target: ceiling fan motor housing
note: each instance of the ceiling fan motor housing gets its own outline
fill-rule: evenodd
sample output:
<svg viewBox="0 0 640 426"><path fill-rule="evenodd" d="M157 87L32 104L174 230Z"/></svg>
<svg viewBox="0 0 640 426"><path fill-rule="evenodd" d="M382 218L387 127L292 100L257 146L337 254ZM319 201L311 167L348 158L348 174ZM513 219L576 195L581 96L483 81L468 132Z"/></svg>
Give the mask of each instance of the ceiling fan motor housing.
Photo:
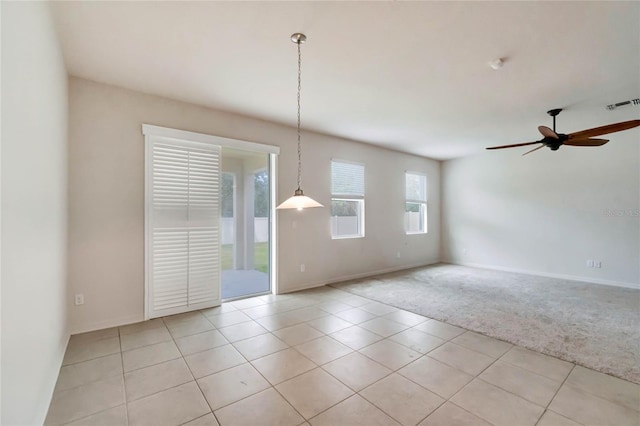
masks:
<svg viewBox="0 0 640 426"><path fill-rule="evenodd" d="M553 151L554 151L558 150L561 145L569 138L566 134L558 134L559 138L558 139L549 137L545 137L541 142L543 143Z"/></svg>

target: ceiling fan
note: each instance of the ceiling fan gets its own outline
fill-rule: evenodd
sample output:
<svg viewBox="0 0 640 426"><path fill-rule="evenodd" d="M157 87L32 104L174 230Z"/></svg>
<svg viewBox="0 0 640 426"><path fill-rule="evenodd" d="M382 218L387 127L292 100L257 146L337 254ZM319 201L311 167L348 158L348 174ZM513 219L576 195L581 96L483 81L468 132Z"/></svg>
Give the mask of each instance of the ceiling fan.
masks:
<svg viewBox="0 0 640 426"><path fill-rule="evenodd" d="M558 150L561 145L580 146L600 146L605 144L610 140L604 139L591 138L594 136L598 136L629 129L640 126L640 120L631 120L580 131L568 134L556 133L556 117L563 109L552 109L546 113L553 117L553 130L545 126L539 126L538 130L545 137L538 141L499 146L487 147L488 150L508 148L539 144L541 145L523 154L526 155L530 153L546 146L553 151Z"/></svg>

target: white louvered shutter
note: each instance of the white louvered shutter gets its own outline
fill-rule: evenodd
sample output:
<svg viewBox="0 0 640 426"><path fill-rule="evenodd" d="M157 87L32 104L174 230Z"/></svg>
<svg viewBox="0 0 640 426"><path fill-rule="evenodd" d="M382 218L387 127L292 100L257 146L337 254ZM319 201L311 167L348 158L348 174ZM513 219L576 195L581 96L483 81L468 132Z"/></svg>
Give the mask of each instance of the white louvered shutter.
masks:
<svg viewBox="0 0 640 426"><path fill-rule="evenodd" d="M158 137L149 137L147 143L148 191L147 222L147 279L147 310L149 318L157 317L219 305L221 297L220 215L220 146L166 139Z"/></svg>
<svg viewBox="0 0 640 426"><path fill-rule="evenodd" d="M363 198L365 194L364 181L364 165L356 163L332 160L331 164L332 180L332 198Z"/></svg>

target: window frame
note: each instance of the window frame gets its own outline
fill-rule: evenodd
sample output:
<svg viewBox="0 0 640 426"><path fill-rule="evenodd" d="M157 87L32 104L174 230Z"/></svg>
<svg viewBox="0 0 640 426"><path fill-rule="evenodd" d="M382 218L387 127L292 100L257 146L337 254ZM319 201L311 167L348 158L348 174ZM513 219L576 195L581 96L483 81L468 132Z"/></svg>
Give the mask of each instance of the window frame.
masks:
<svg viewBox="0 0 640 426"><path fill-rule="evenodd" d="M350 239L365 238L365 194L366 190L365 185L365 176L366 166L364 163L348 160L333 158L331 160L331 208L333 211L333 205L334 201L357 202L357 213L358 233L354 234L338 235L334 235L334 228L332 222L331 231L331 236L332 240ZM362 175L362 179L363 195L333 193L333 163L340 163L361 166L363 170ZM333 222L335 216L331 214L331 221Z"/></svg>
<svg viewBox="0 0 640 426"><path fill-rule="evenodd" d="M405 197L405 206L404 210L405 224L404 226L405 230L405 235L420 235L428 233L428 191L427 184L428 186L427 174L423 172L418 172L406 170L405 173L405 183L404 187ZM407 197L407 179L409 175L417 176L424 180L424 199L415 199ZM407 212L407 204L415 204L419 205L421 222L423 225L422 229L418 231L409 231L407 228L407 222L406 218Z"/></svg>

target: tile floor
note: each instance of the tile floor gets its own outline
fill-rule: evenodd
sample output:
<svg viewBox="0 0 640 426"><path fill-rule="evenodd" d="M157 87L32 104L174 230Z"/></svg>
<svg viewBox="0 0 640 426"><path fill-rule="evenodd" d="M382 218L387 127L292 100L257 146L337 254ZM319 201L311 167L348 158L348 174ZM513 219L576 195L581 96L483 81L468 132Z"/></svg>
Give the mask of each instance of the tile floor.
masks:
<svg viewBox="0 0 640 426"><path fill-rule="evenodd" d="M220 307L157 319L147 322L71 336L46 422L47 425L261 425L418 425L422 426L487 425L640 425L640 386L538 353L328 287L323 287L293 294L263 296L224 304Z"/></svg>

